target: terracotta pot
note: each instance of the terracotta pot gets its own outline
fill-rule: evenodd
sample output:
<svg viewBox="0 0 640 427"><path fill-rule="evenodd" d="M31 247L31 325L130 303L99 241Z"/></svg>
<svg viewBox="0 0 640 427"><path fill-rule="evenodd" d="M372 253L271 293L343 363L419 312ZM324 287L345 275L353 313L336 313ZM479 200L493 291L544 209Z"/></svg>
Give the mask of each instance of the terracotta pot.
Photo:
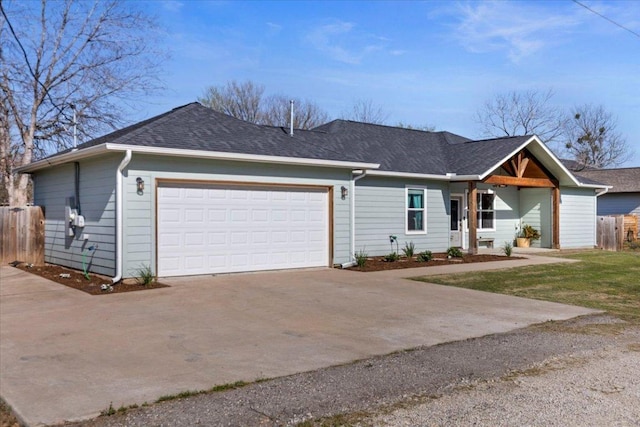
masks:
<svg viewBox="0 0 640 427"><path fill-rule="evenodd" d="M518 238L516 239L517 247L527 248L530 247L530 239L528 238Z"/></svg>

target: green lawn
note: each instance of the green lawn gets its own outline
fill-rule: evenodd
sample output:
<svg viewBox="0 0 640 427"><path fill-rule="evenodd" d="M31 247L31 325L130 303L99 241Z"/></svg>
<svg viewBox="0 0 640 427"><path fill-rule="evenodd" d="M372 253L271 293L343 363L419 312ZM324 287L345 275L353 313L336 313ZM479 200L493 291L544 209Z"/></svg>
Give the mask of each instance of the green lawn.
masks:
<svg viewBox="0 0 640 427"><path fill-rule="evenodd" d="M614 252L590 251L560 256L582 261L578 263L553 264L509 269L497 271L444 275L414 278L415 280L537 299L571 304L603 310L630 320L640 321L640 251Z"/></svg>

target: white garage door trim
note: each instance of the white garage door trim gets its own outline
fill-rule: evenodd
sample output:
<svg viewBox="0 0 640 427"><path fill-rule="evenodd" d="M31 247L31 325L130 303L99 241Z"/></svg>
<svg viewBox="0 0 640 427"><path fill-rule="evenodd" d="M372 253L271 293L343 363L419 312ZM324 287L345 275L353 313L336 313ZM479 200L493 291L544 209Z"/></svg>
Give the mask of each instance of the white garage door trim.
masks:
<svg viewBox="0 0 640 427"><path fill-rule="evenodd" d="M158 276L175 276L240 272L328 266L332 264L332 231L333 187L280 184L170 180L156 179L156 263Z"/></svg>

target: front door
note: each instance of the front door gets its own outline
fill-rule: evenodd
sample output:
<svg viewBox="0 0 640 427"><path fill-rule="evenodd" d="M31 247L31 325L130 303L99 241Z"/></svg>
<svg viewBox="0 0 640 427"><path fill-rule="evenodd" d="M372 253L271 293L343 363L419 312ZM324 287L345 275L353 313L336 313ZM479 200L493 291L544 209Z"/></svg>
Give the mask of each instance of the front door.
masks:
<svg viewBox="0 0 640 427"><path fill-rule="evenodd" d="M462 247L462 197L458 196L452 196L450 199L450 246L457 247Z"/></svg>

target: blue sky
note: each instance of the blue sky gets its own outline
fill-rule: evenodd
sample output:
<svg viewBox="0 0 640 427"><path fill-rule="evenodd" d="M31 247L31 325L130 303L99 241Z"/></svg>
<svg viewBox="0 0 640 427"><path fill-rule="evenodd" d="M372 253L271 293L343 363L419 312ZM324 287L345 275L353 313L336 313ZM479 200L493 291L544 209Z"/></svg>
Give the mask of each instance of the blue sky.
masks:
<svg viewBox="0 0 640 427"><path fill-rule="evenodd" d="M171 58L165 63L162 78L167 88L165 92L142 103L132 120L139 120L196 100L207 86L224 84L230 80L250 80L265 85L265 94L280 94L315 101L335 119L358 100L371 100L389 114L388 124L430 125L469 137L480 137L480 128L475 119L476 111L496 93L514 90L554 90L554 104L565 109L584 103L602 104L618 118L618 130L624 134L635 155L626 166L640 166L640 38L618 27L571 1L423 2L340 2L196 1L149 1L143 6L157 16L166 34L164 39ZM640 33L640 1L614 1L598 2L583 0L585 4L635 32Z"/></svg>

